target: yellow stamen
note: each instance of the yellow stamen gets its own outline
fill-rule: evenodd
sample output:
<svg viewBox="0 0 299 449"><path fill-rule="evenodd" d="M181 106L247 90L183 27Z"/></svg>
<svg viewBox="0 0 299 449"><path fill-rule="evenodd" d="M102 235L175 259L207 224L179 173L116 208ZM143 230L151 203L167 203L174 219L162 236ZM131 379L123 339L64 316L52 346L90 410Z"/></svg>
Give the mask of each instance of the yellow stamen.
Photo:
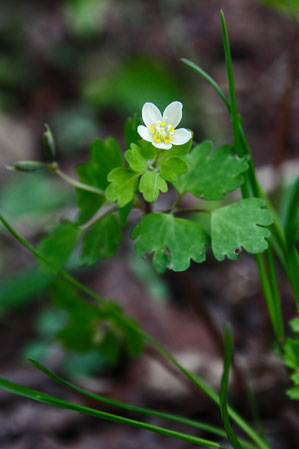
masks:
<svg viewBox="0 0 299 449"><path fill-rule="evenodd" d="M161 139L157 137L156 133L154 136L154 140L157 142L161 142Z"/></svg>
<svg viewBox="0 0 299 449"><path fill-rule="evenodd" d="M169 136L169 138L165 139L164 140L165 143L169 143L173 138L172 136Z"/></svg>
<svg viewBox="0 0 299 449"><path fill-rule="evenodd" d="M151 132L154 133L155 133L155 129L154 124L152 124L150 130L151 128Z"/></svg>
<svg viewBox="0 0 299 449"><path fill-rule="evenodd" d="M170 128L173 133L174 131L174 127L172 125L171 128Z"/></svg>
<svg viewBox="0 0 299 449"><path fill-rule="evenodd" d="M161 124L161 126L165 126L167 124L163 121L159 124Z"/></svg>

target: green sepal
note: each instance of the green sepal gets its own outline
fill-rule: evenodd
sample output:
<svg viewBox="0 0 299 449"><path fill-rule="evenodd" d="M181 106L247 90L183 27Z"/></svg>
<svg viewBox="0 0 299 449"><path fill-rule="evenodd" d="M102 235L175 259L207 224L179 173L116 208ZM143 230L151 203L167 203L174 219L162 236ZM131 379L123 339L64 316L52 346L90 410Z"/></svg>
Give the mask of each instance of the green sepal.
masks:
<svg viewBox="0 0 299 449"><path fill-rule="evenodd" d="M129 165L132 170L140 174L144 172L147 168L147 160L141 155L139 146L133 143L132 145L131 143L130 149L125 152L125 158Z"/></svg>
<svg viewBox="0 0 299 449"><path fill-rule="evenodd" d="M179 157L166 157L168 158L163 158L160 165L160 173L162 177L166 180L170 182L175 182L177 179L177 175L180 175L188 171L188 165L186 161Z"/></svg>
<svg viewBox="0 0 299 449"><path fill-rule="evenodd" d="M139 174L131 170L121 167L117 167L110 172L108 176L108 180L110 183L105 192L107 200L111 202L118 201L119 207L123 207L133 200L137 189Z"/></svg>
<svg viewBox="0 0 299 449"><path fill-rule="evenodd" d="M214 210L211 215L212 250L217 260L222 261L226 257L232 260L236 260L240 252L243 248L250 253L256 254L262 252L268 248L268 244L267 240L271 234L270 230L264 227L272 224L273 218L269 210L264 207L265 203L264 199L254 198L247 198L234 203Z"/></svg>
<svg viewBox="0 0 299 449"><path fill-rule="evenodd" d="M190 265L191 259L197 262L203 262L205 259L206 247L209 242L209 237L207 233L203 231L199 224L190 220L175 217L169 214L157 213L152 213L145 216L132 231L131 236L133 239L137 239L136 246L136 252L141 258L147 254L154 253L153 260L153 264L158 273L162 273L168 268L177 271L185 271Z"/></svg>
<svg viewBox="0 0 299 449"><path fill-rule="evenodd" d="M140 181L139 186L139 190L143 195L144 199L148 202L154 202L158 198L160 191L164 193L167 192L168 188L166 181L161 177L159 173L152 171L148 171L142 175Z"/></svg>
<svg viewBox="0 0 299 449"><path fill-rule="evenodd" d="M85 235L83 243L82 255L81 259L83 264L89 265L93 265L101 258L109 258L114 255L122 239L122 234L119 222L113 213L110 213L94 224L90 230Z"/></svg>
<svg viewBox="0 0 299 449"><path fill-rule="evenodd" d="M180 176L174 186L180 194L189 192L199 198L207 200L216 200L223 199L227 193L235 190L242 184L243 180L242 173L248 170L248 157L238 158L233 153L233 147L229 145L224 145L220 147L212 153L212 142L206 141L193 148L192 152L184 158L189 164L189 168L188 172Z"/></svg>

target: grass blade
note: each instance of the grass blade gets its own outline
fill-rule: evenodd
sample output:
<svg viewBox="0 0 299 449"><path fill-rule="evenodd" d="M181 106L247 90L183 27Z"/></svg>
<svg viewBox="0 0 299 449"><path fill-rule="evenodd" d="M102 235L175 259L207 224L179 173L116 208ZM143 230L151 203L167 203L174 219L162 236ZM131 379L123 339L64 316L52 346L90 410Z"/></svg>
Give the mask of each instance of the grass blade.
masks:
<svg viewBox="0 0 299 449"><path fill-rule="evenodd" d="M14 383L0 377L0 388L1 388L15 394L40 402L57 407L78 412L87 415L109 421L120 423L150 431L158 434L167 436L210 448L227 449L223 446L215 442L168 429L142 422L134 420L117 415L105 412L63 400L36 390Z"/></svg>
<svg viewBox="0 0 299 449"><path fill-rule="evenodd" d="M224 344L225 348L224 365L223 373L221 382L220 401L220 406L221 416L226 432L228 438L234 449L243 449L239 441L233 431L230 422L228 410L228 388L230 368L232 362L233 354L233 344L232 337L231 333L228 328L225 328L224 333Z"/></svg>

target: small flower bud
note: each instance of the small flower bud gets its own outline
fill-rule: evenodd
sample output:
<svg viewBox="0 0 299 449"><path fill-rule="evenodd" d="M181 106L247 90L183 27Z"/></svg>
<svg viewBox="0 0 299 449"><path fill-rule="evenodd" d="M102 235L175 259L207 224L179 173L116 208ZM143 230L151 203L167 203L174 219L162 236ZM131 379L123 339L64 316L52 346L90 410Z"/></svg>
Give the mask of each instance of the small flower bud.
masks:
<svg viewBox="0 0 299 449"><path fill-rule="evenodd" d="M26 172L32 172L45 171L47 167L45 163L37 161L17 161L13 166L7 167L8 169L17 171Z"/></svg>
<svg viewBox="0 0 299 449"><path fill-rule="evenodd" d="M54 138L52 132L47 124L46 125L45 124L46 130L43 134L43 145L47 160L51 162L55 161L56 151L56 147Z"/></svg>

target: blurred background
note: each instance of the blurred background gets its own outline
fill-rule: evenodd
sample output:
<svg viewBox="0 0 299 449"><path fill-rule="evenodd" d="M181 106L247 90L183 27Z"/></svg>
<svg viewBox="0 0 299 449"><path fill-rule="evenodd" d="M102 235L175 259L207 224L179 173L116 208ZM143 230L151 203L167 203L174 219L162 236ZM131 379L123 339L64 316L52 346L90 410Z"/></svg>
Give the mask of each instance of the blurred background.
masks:
<svg viewBox="0 0 299 449"><path fill-rule="evenodd" d="M298 124L299 100L299 37L298 28L284 0L87 0L41 1L1 0L0 8L0 210L13 226L33 243L37 243L47 229L64 217L73 217L76 210L76 200L73 188L53 176L11 172L4 168L19 160L44 160L41 137L46 123L50 125L57 143L59 164L73 177L75 164L88 160L88 148L93 139L114 135L124 150L123 127L126 119L136 113L140 116L143 103L150 100L163 110L173 99L184 103L183 126L193 129L195 141L210 139L217 145L232 142L231 124L226 109L217 95L202 78L179 60L183 57L191 59L215 78L226 93L227 85L219 12L223 8L229 30L239 108L261 182L270 194L282 218L289 190L298 172L299 129ZM117 254L108 260L102 260L92 268L81 268L76 252L69 261L69 268L100 295L115 300L149 332L169 349L186 365L218 387L222 368L221 326L229 321L234 329L236 348L236 364L231 391L232 402L253 423L254 416L243 391L249 378L260 415L259 421L274 449L299 448L299 409L285 395L288 379L280 360L273 351L272 334L253 258L244 254L240 261L216 263L210 255L206 264L194 265L185 273L168 273L162 277L155 273L149 260L138 259L128 238L135 221L129 221L128 230ZM220 425L219 411L203 396L166 369L150 350L140 358L130 358L120 349L111 357L110 348L74 350L64 348L55 337L66 323L65 311L53 306L48 297L49 278L41 273L32 257L0 227L0 376L88 405L95 405L56 385L29 365L25 357L33 357L69 379L102 394L137 404L172 411ZM193 447L185 443L142 431L103 422L39 404L0 391L0 449L95 449L180 448ZM286 278L278 265L285 323L296 313ZM164 424L156 418L148 421L160 425Z"/></svg>

